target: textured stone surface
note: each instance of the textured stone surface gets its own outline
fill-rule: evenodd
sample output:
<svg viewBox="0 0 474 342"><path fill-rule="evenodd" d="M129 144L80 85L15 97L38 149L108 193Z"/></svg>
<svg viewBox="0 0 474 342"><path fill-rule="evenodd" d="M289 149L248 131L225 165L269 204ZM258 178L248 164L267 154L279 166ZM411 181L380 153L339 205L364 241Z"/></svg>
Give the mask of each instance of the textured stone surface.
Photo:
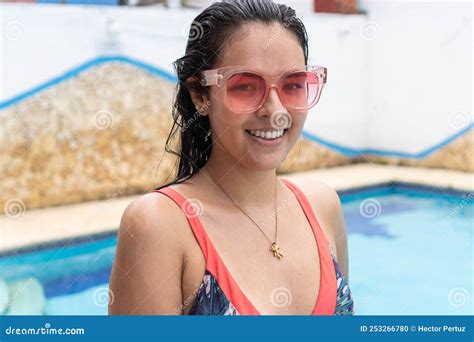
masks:
<svg viewBox="0 0 474 342"><path fill-rule="evenodd" d="M112 198L144 191L163 181L171 173L174 159L167 154L161 159L164 154L164 147L171 123L170 107L174 89L173 84L130 66L112 63L91 69L74 78L60 84L0 113L0 127L6 128L0 132L0 169L2 176L0 183L0 207L8 213L9 201L14 201L21 210L94 199Z"/></svg>
<svg viewBox="0 0 474 342"><path fill-rule="evenodd" d="M474 172L474 130L471 129L469 132L451 142L446 146L422 159L409 159L386 157L366 156L362 158L357 158L356 161L361 162L371 162L385 164L431 168L439 168L470 172Z"/></svg>
<svg viewBox="0 0 474 342"><path fill-rule="evenodd" d="M0 201L0 212L5 212L11 216L17 216L27 209L99 199L113 198L145 192L173 178L177 159L163 150L172 122L170 110L174 91L174 84L129 65L118 63L111 63L87 70L76 77L44 91L0 112ZM473 136L472 132L424 160L416 161L371 157L352 160L340 154L301 138L277 172L286 173L342 165L369 160L377 162L472 171L474 167L472 158Z"/></svg>
<svg viewBox="0 0 474 342"><path fill-rule="evenodd" d="M286 159L278 169L278 173L288 173L313 169L338 166L344 165L352 163L351 159L305 139L300 138L288 155Z"/></svg>

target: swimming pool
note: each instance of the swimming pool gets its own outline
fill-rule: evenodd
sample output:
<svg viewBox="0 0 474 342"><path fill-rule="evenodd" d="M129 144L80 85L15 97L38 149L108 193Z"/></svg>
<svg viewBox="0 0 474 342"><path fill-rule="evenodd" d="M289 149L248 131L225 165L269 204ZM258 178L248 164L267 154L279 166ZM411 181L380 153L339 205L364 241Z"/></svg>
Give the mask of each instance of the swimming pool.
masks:
<svg viewBox="0 0 474 342"><path fill-rule="evenodd" d="M430 315L434 314L455 315L473 314L472 300L473 264L474 197L472 193L449 192L432 188L398 184L387 184L374 187L340 192L348 231L350 270L350 285L354 295L356 314L375 315ZM116 236L110 235L71 241L65 244L0 257L0 275L10 286L10 303L15 302L15 313L22 314L32 310L53 315L80 315L84 314L99 315L107 314L108 282L115 252ZM2 293L0 284L0 304Z"/></svg>

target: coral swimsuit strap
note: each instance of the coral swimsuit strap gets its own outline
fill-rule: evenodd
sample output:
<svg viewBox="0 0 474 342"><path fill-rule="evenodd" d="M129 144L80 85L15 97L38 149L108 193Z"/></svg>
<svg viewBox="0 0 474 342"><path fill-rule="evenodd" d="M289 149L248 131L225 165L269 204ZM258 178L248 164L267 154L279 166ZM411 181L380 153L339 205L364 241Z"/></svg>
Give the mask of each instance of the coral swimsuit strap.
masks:
<svg viewBox="0 0 474 342"><path fill-rule="evenodd" d="M206 261L206 268L216 279L220 287L228 299L241 315L260 315L258 311L241 290L223 262L209 238L192 205L180 193L168 187L154 191L164 194L174 201L181 209L185 214L190 225L203 253ZM321 229L308 200L299 188L291 182L285 179L281 179L294 193L304 212L312 228L316 240L320 263L320 286L317 301L312 313L314 315L334 315L336 305L337 287L335 270L329 248L329 244Z"/></svg>

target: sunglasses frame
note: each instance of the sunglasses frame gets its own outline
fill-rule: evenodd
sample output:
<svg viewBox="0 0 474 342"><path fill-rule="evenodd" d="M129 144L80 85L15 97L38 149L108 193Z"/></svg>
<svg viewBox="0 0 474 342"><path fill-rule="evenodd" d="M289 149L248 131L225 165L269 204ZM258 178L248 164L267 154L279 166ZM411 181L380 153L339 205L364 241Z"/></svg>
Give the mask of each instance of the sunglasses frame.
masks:
<svg viewBox="0 0 474 342"><path fill-rule="evenodd" d="M229 107L227 99L227 82L230 77L239 73L253 73L263 78L266 86L265 92L258 103L255 107L238 113L247 114L256 111L262 107L267 100L270 88L275 88L281 101L279 86L280 82L287 76L296 72L300 72L302 71L314 73L318 77L319 85L315 99L308 106L302 107L290 107L288 108L294 111L306 111L314 107L319 100L323 88L327 80L327 68L325 67L314 65L308 65L304 66L296 66L289 69L278 76L269 76L261 70L243 67L244 66L230 66L206 70L200 72L200 84L205 87L214 85L223 89L224 103L230 110L234 110Z"/></svg>

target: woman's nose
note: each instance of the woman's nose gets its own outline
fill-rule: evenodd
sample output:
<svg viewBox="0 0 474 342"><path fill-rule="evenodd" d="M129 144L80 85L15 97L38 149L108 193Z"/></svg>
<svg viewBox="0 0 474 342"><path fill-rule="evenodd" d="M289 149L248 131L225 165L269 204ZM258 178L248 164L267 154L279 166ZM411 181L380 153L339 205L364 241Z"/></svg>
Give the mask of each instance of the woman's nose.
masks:
<svg viewBox="0 0 474 342"><path fill-rule="evenodd" d="M259 116L271 116L274 112L283 110L287 111L281 102L281 101L279 97L277 89L275 87L271 87L268 91L268 95L265 101L262 106L256 113Z"/></svg>

